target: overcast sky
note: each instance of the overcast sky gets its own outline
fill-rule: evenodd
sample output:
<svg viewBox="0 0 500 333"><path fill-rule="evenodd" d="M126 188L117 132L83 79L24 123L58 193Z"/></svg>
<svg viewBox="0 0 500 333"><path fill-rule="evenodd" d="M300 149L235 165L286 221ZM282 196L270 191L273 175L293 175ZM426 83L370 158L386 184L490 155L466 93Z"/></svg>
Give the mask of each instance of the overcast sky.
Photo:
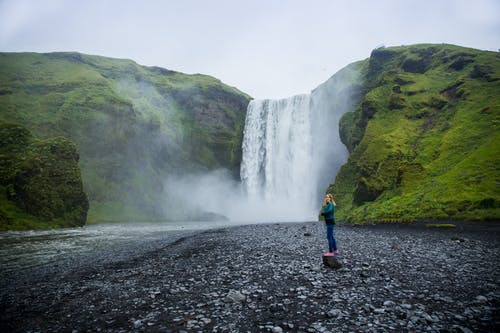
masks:
<svg viewBox="0 0 500 333"><path fill-rule="evenodd" d="M214 76L256 98L281 98L308 92L326 80L337 71L352 62L369 57L371 50L379 46L407 45L418 43L448 43L494 51L500 50L500 0L288 0L179 0L149 1L115 0L0 0L0 51L32 51L36 52L73 51L134 60L143 65L154 65L187 73L201 73Z"/></svg>

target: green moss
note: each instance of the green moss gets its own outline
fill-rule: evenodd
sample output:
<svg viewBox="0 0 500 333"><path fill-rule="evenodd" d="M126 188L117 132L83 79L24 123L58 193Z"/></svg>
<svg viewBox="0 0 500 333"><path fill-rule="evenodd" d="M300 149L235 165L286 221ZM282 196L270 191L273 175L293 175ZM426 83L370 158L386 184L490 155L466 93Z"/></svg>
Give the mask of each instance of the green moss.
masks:
<svg viewBox="0 0 500 333"><path fill-rule="evenodd" d="M443 223L428 223L424 225L428 228L455 228L456 226L455 224Z"/></svg>
<svg viewBox="0 0 500 333"><path fill-rule="evenodd" d="M88 207L88 201L83 189L78 162L79 156L73 143L63 138L55 138L44 140L38 140L25 128L19 125L11 124L0 124L0 165L1 169L0 178L0 230L70 226L80 226L85 224Z"/></svg>
<svg viewBox="0 0 500 333"><path fill-rule="evenodd" d="M135 216L150 219L161 218L162 210L158 210L163 192L162 179L170 172L183 172L227 168L237 177L241 158L242 133L249 96L207 75L188 75L156 67L141 66L130 60L109 58L75 53L58 52L46 54L30 53L0 53L0 122L21 123L41 139L61 136L74 141L80 154L83 182L90 201L90 220L114 220L123 218L129 212Z"/></svg>
<svg viewBox="0 0 500 333"><path fill-rule="evenodd" d="M420 45L375 50L367 61L369 70L364 73L363 94L352 112L346 114L341 121L341 136L351 153L348 162L341 169L328 191L334 191L339 202L338 217L355 222L372 221L409 221L426 218L443 219L447 218L478 220L499 218L500 194L498 190L500 157L499 135L500 99L498 92L498 83L500 79L500 61L496 53L444 45Z"/></svg>

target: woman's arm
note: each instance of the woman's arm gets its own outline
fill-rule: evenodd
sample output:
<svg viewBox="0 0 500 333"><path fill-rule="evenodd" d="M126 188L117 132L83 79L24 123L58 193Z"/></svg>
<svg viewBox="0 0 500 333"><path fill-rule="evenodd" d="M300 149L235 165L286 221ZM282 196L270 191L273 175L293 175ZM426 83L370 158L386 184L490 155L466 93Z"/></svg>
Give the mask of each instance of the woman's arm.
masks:
<svg viewBox="0 0 500 333"><path fill-rule="evenodd" d="M324 214L326 214L332 211L333 211L333 205L332 203L328 203L327 205L323 207L322 212Z"/></svg>

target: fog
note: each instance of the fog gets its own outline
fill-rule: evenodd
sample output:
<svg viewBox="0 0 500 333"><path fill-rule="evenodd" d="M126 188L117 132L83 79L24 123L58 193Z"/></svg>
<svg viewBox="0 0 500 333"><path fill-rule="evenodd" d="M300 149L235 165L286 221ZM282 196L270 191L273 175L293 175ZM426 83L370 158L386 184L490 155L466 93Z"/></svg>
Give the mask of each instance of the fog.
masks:
<svg viewBox="0 0 500 333"><path fill-rule="evenodd" d="M186 175L178 174L167 176L163 184L165 190L163 212L171 220L208 220L227 219L237 222L247 222L302 221L317 220L323 196L342 164L346 162L348 155L347 149L341 141L339 133L339 121L344 113L352 110L357 100L358 86L358 67L353 64L340 71L309 94L296 95L289 98L277 100L254 100L250 102L247 111L242 149L243 153L240 172L241 181L234 179L229 171L221 169L209 172L199 172Z"/></svg>
<svg viewBox="0 0 500 333"><path fill-rule="evenodd" d="M165 189L163 211L164 215L170 220L188 220L199 221L228 219L234 222L271 222L304 221L303 208L295 205L284 197L275 201L271 201L263 197L249 196L242 183L234 179L229 171L224 169L219 169L210 172L185 175L169 175L163 183Z"/></svg>

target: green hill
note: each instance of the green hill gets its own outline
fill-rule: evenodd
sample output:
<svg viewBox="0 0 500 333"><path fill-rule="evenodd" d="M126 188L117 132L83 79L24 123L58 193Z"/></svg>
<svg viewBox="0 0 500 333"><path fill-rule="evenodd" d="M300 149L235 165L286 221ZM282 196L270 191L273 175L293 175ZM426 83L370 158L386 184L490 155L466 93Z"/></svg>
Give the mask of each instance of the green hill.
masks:
<svg viewBox="0 0 500 333"><path fill-rule="evenodd" d="M2 174L0 189L0 219L4 225L44 226L50 220L59 225L81 225L86 208L78 186L78 172L73 163L79 160L83 185L90 204L88 222L167 219L163 201L170 190L163 181L167 175L180 175L226 168L238 179L244 122L249 96L206 75L188 75L156 67L141 66L132 61L73 53L0 53L0 129L15 138L23 138L13 150L1 150ZM354 64L360 71L359 91L353 95L355 108L341 119L340 135L350 152L349 158L327 191L334 194L338 203L337 218L354 222L377 221L410 221L418 219L500 219L500 135L498 129L500 114L500 54L449 45L433 45L429 44L375 49L369 58ZM76 186L71 188L50 181L45 172L55 165L66 171L67 182ZM76 159L66 160L48 147L59 147L54 151L65 151ZM23 178L27 183L14 183L18 174L36 176ZM65 202L59 194L69 194Z"/></svg>
<svg viewBox="0 0 500 333"><path fill-rule="evenodd" d="M241 143L246 109L250 97L214 78L204 75L188 75L156 67L141 66L130 60L115 59L74 53L0 53L0 123L11 123L23 125L42 139L61 136L75 142L79 153L84 187L90 202L89 221L132 220L148 220L165 218L160 197L169 190L161 182L166 174L227 168L237 177L241 158Z"/></svg>
<svg viewBox="0 0 500 333"><path fill-rule="evenodd" d="M354 222L375 221L410 221L418 219L500 219L500 132L498 127L500 118L500 53L483 51L444 44L440 45L418 45L375 49L369 58L361 63L362 89L354 111L344 115L340 123L341 138L350 151L348 162L342 167L334 182L327 191L335 194L338 205L337 218Z"/></svg>

